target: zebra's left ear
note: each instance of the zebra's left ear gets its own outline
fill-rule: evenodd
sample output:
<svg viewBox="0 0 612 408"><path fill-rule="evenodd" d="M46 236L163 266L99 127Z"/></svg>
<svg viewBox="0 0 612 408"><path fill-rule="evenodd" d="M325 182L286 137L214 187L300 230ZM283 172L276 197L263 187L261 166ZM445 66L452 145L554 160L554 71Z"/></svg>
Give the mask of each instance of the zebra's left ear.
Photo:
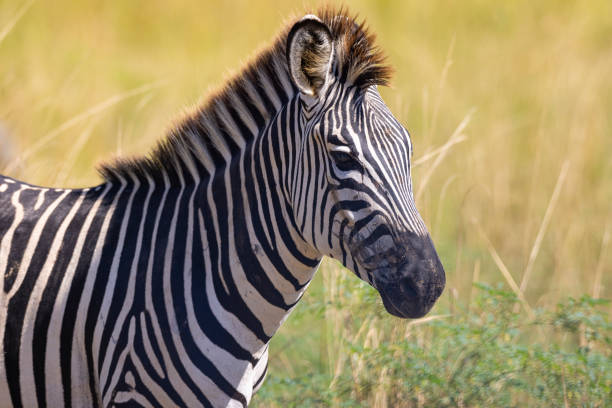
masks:
<svg viewBox="0 0 612 408"><path fill-rule="evenodd" d="M295 24L290 31L287 40L286 52L289 69L292 79L303 94L317 97L329 80L329 75L334 49L332 34L326 25L314 15L307 15Z"/></svg>

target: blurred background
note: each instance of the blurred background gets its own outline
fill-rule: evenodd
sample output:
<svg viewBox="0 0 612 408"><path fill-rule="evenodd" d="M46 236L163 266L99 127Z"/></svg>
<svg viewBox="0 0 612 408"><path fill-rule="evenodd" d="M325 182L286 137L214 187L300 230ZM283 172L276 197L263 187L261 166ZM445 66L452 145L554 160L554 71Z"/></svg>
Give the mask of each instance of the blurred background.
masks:
<svg viewBox="0 0 612 408"><path fill-rule="evenodd" d="M564 375L579 366L544 365L545 372L556 373L549 384L559 384L555 395L520 389L501 401L494 400L521 375L506 375L504 366L478 366L489 362L459 355L467 345L435 342L442 337L460 338L458 332L479 320L477 327L487 329L487 312L495 319L509 309L509 324L498 329L510 338L490 353L497 354L516 344L539 345L569 353L585 346L601 354L604 367L611 368L610 343L591 345L586 322L579 320L571 333L548 332L552 319L542 329L532 329L543 312L557 313L570 296L605 322L598 334L608 336L611 305L595 300L612 296L612 4L609 0L569 1L421 1L351 1L349 10L367 21L396 71L391 86L381 92L392 111L411 133L414 147L413 180L417 204L430 230L447 273L447 289L427 320L414 322L400 321L385 314L377 295L334 261L326 260L300 305L272 342L269 380L253 401L255 406L360 406L481 406L540 401L540 397L566 404L589 402L586 406L603 406L612 394L612 380L604 374L592 380L588 365L577 370L586 379L573 385ZM78 188L101 182L94 165L117 155L142 154L150 149L186 108L199 103L259 49L269 43L289 18L317 8L322 2L254 1L38 1L0 0L0 173L36 184ZM480 384L465 365L497 376ZM465 340L476 348L492 339L469 332ZM487 396L459 395L471 386L490 391ZM524 375L541 376L527 366L535 357L527 352ZM463 370L469 374L462 384L456 375ZM417 349L393 349L404 342ZM420 355L420 360L402 361L402 357ZM401 365L391 369L384 357ZM427 368L413 366L420 361L428 361Z"/></svg>

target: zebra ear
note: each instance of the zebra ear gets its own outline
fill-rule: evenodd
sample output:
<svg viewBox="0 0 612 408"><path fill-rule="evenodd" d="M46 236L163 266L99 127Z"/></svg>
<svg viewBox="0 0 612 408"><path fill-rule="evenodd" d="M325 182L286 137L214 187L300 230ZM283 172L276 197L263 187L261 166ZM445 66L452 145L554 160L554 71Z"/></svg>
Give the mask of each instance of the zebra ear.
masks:
<svg viewBox="0 0 612 408"><path fill-rule="evenodd" d="M334 50L332 35L328 27L314 15L307 15L295 24L290 31L287 40L286 51L290 74L294 82L302 93L311 96L317 96L327 83Z"/></svg>

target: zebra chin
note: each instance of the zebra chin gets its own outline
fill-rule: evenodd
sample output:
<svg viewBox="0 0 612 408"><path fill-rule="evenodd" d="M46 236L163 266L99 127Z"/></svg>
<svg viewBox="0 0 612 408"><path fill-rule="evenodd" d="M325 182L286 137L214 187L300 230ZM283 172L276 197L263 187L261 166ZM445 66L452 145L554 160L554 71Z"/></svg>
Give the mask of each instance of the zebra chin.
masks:
<svg viewBox="0 0 612 408"><path fill-rule="evenodd" d="M398 247L394 250L410 254L404 257L404 262L371 270L370 273L373 278L373 286L378 290L385 308L391 315L402 318L421 318L429 312L443 291L446 282L444 269L435 250L430 238L427 234L425 237L418 237L420 243L409 245L409 249ZM416 246L419 250L415 251Z"/></svg>

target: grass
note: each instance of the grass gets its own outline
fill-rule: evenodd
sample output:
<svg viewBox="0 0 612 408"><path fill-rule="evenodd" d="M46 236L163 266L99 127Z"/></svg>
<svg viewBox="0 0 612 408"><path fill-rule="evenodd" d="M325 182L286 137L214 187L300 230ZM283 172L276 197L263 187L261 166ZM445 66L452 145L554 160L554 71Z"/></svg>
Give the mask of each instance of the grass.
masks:
<svg viewBox="0 0 612 408"><path fill-rule="evenodd" d="M610 368L609 319L612 305L598 301L612 296L612 206L612 47L612 4L607 0L516 2L371 1L357 0L349 5L370 23L396 72L392 87L381 92L396 117L411 131L415 148L413 179L417 204L431 232L447 272L448 287L427 321L401 322L385 314L376 293L332 261L326 262L298 308L272 341L270 378L253 402L257 406L325 405L416 406L605 406L610 400ZM184 107L195 104L275 34L289 14L302 14L304 3L272 1L202 2L191 0L170 6L163 1L101 2L40 2L0 0L0 123L8 132L0 135L0 172L37 184L76 187L100 182L92 164L119 154L140 154L159 140ZM563 325L559 319L564 310L579 323ZM600 338L589 339L591 328Z"/></svg>
<svg viewBox="0 0 612 408"><path fill-rule="evenodd" d="M570 298L550 309L536 309L533 320L528 320L514 307L520 302L513 292L483 284L476 284L474 300L468 305L456 305L452 313L431 316L415 321L399 323L392 321L376 310L374 292L346 280L337 284L347 286L340 290L350 294L358 290L369 294L357 301L344 297L323 304L313 299L300 305L293 318L294 322L307 319L314 314L329 317L327 332L334 340L326 339L328 370L311 367L291 367L292 375L287 376L287 370L278 369L272 372L254 405L264 407L372 406L407 407L455 407L528 406L532 407L567 406L609 407L612 391L612 325L604 311L610 303L585 296L578 299ZM279 342L277 350L289 346Z"/></svg>

